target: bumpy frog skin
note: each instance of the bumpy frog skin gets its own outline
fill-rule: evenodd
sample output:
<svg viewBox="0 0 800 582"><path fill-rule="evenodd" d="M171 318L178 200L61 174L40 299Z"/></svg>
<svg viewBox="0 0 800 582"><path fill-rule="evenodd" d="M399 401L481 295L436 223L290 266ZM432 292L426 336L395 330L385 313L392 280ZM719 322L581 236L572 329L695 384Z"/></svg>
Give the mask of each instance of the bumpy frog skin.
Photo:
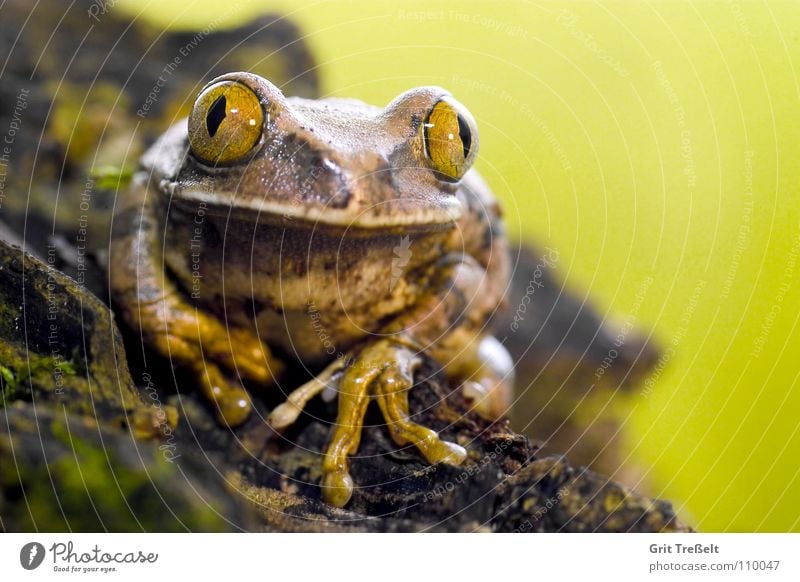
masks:
<svg viewBox="0 0 800 582"><path fill-rule="evenodd" d="M110 280L114 299L127 322L140 332L145 343L181 367L193 371L222 423L236 427L248 418L253 404L242 383L252 387L274 386L289 393L286 402L273 410L267 421L278 431L295 421L306 402L329 386L338 392L338 416L323 462L323 497L334 505L345 506L355 486L348 472L348 456L356 452L368 403L375 398L396 444L413 444L428 462L461 463L466 450L409 419L408 393L421 358L431 358L472 397L479 412L498 417L509 405L511 369L504 348L486 332L486 320L497 309L509 281L509 261L497 203L471 165L477 153L478 135L472 116L445 91L434 86L409 90L382 109L351 100L286 98L267 80L249 73L232 73L215 79L200 93L190 118L174 125L147 152L131 187L117 203L111 243ZM313 380L299 387L287 385L281 374L290 359L319 372Z"/></svg>

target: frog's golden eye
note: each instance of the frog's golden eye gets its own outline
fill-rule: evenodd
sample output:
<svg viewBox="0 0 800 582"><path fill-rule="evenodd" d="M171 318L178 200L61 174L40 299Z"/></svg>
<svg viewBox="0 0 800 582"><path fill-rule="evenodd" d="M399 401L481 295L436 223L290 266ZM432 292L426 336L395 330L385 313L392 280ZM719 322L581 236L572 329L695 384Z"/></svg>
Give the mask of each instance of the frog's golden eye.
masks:
<svg viewBox="0 0 800 582"><path fill-rule="evenodd" d="M204 162L212 165L232 163L246 156L258 143L262 133L264 118L263 108L257 95L248 86L236 81L221 81L206 88L198 97L189 118L189 140L191 149L194 155Z"/></svg>
<svg viewBox="0 0 800 582"><path fill-rule="evenodd" d="M446 180L458 181L471 166L477 154L478 144L478 135L474 120L469 112L460 103L449 97L443 97L433 105L423 125L423 137L425 153L433 169Z"/></svg>

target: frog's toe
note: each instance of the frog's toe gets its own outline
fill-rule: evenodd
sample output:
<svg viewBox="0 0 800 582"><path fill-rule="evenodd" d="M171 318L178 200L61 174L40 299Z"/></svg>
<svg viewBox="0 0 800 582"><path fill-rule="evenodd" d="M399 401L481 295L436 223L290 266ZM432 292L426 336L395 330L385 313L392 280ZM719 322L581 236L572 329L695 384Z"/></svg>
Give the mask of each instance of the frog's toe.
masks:
<svg viewBox="0 0 800 582"><path fill-rule="evenodd" d="M463 462L467 455L466 450L459 445L442 440L435 431L411 421L409 415L408 391L413 384L413 376L400 368L389 368L382 376L377 395L378 402L393 440L400 445L413 444L430 464L443 463L457 465Z"/></svg>
<svg viewBox="0 0 800 582"><path fill-rule="evenodd" d="M203 352L206 358L211 359L245 379L258 384L267 384L282 373L284 367L282 363L273 356L257 335L248 329L240 328L226 328L220 329L220 324L208 316L199 315L196 327L200 332L199 337ZM197 330L192 331L197 337Z"/></svg>
<svg viewBox="0 0 800 582"><path fill-rule="evenodd" d="M409 418L408 391L413 386L413 375L421 361L415 352L402 343L383 339L365 348L354 363L344 373L339 385L339 408L336 424L323 463L323 497L330 503L341 507L349 501L354 485L348 471L348 456L356 452L360 440L364 416L371 395L375 395L393 439L399 444L413 444L429 463L460 464L466 457L466 450L459 445L441 440L436 432L413 422Z"/></svg>
<svg viewBox="0 0 800 582"><path fill-rule="evenodd" d="M315 377L314 379L295 390L290 394L287 400L272 410L267 419L267 423L274 429L278 431L284 430L295 422L309 400L324 390L327 385Z"/></svg>
<svg viewBox="0 0 800 582"><path fill-rule="evenodd" d="M270 414L267 419L268 424L274 429L280 431L294 423L308 402L314 397L325 390L332 381L334 376L345 366L345 359L338 359L333 362L314 378L291 392L285 402L276 407Z"/></svg>
<svg viewBox="0 0 800 582"><path fill-rule="evenodd" d="M257 335L246 329L237 328L229 330L230 349L233 355L233 367L238 370L241 375L251 381L261 384L269 383L283 372L284 365L273 356Z"/></svg>
<svg viewBox="0 0 800 582"><path fill-rule="evenodd" d="M337 507L344 507L349 501L352 496L354 486L354 482L347 470L331 471L325 474L323 480L323 497L326 502Z"/></svg>
<svg viewBox="0 0 800 582"><path fill-rule="evenodd" d="M491 336L486 336L480 342L474 357L475 372L470 375L470 379L464 382L462 386L462 394L471 403L472 409L480 415L490 420L496 420L507 415L513 403L514 393L513 389L514 379L514 363L506 348L495 338Z"/></svg>
<svg viewBox="0 0 800 582"><path fill-rule="evenodd" d="M252 410L252 403L249 395L242 387L234 385L225 377L217 366L209 362L202 362L196 366L198 374L201 379L202 392L215 407L215 412L220 423L233 427L243 424L249 416Z"/></svg>
<svg viewBox="0 0 800 582"><path fill-rule="evenodd" d="M508 414L513 402L513 385L505 379L499 379L493 376L485 376L478 381L472 380L464 382L461 388L464 398L470 403L471 409L485 419L493 421L502 418Z"/></svg>
<svg viewBox="0 0 800 582"><path fill-rule="evenodd" d="M228 392L216 401L219 408L217 413L219 421L231 427L239 426L245 422L251 413L252 409L252 405L248 394L243 390Z"/></svg>
<svg viewBox="0 0 800 582"><path fill-rule="evenodd" d="M379 371L371 366L363 368L353 366L346 371L340 382L337 420L323 462L323 497L330 504L342 507L348 502L352 493L353 481L349 474L348 456L354 453L359 445L364 418L369 401L369 388Z"/></svg>

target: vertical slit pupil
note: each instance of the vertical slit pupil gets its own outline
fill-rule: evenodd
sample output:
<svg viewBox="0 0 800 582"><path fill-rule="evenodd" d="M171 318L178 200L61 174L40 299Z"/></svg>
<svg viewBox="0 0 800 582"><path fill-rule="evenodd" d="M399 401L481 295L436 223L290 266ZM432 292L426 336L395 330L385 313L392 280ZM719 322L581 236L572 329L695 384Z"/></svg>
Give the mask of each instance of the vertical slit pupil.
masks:
<svg viewBox="0 0 800 582"><path fill-rule="evenodd" d="M431 116L433 112L433 107L426 117L423 123L423 140L424 148L426 156L430 157L429 133L430 121Z"/></svg>
<svg viewBox="0 0 800 582"><path fill-rule="evenodd" d="M457 119L459 135L462 145L464 158L466 159L469 155L471 147L471 132L465 119L459 114L457 114Z"/></svg>
<svg viewBox="0 0 800 582"><path fill-rule="evenodd" d="M224 120L226 116L226 107L227 101L225 95L220 95L214 102L209 109L206 118L206 124L209 136L213 138Z"/></svg>

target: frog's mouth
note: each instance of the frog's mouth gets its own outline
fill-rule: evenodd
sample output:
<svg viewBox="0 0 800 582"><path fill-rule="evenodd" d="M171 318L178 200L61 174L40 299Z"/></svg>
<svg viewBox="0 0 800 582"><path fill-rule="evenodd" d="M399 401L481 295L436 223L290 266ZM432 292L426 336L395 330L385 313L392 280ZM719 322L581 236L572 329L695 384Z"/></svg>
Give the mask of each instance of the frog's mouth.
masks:
<svg viewBox="0 0 800 582"><path fill-rule="evenodd" d="M333 197L326 199L281 196L271 191L261 195L247 196L238 191L233 192L205 187L202 183L182 186L175 182L163 181L160 186L162 191L170 198L172 204L201 208L210 215L260 223L313 228L323 226L340 229L354 229L381 234L390 229L421 231L433 231L448 228L461 218L463 210L458 198L451 194L397 198L372 203L363 208L345 196L340 199Z"/></svg>

